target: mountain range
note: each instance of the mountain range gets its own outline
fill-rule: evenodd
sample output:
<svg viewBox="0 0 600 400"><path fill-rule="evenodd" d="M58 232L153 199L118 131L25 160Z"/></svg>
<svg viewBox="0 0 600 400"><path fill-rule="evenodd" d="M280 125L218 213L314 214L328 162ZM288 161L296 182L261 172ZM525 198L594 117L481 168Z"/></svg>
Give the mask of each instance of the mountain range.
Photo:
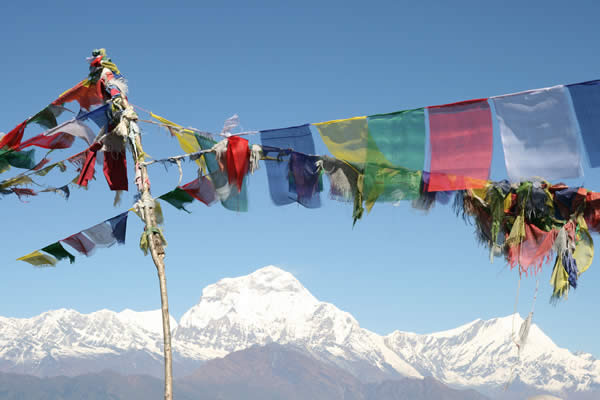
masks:
<svg viewBox="0 0 600 400"><path fill-rule="evenodd" d="M348 375L358 382L362 398L369 398L368 390L377 391L394 382L427 382L428 387L439 383L457 389L474 389L494 398L523 398L523 394L550 393L569 398L593 398L600 389L600 362L587 353L574 354L559 347L535 324L531 326L528 342L518 357L517 349L511 338L513 320L518 328L523 320L519 315L471 322L451 330L429 334L420 334L398 331L382 336L361 327L355 317L331 304L317 300L293 275L274 266L268 266L242 277L224 279L203 289L199 302L185 313L178 323L172 319L175 376L183 382L199 370L241 352L275 344ZM32 318L0 318L0 372L12 374L23 374L49 378L61 376L72 377L110 370L122 375L150 375L146 378L162 377L162 332L160 310L143 312L103 310L89 314L81 314L73 310L51 310ZM512 372L515 376L509 391L502 391Z"/></svg>

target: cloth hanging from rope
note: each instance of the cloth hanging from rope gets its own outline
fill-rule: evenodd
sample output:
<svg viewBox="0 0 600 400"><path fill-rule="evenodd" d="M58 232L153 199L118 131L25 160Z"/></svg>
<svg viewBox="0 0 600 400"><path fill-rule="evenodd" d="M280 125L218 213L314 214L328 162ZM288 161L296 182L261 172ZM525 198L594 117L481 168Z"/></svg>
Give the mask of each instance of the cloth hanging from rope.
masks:
<svg viewBox="0 0 600 400"><path fill-rule="evenodd" d="M87 237L81 232L72 235L60 241L66 243L80 253L88 257L92 255L96 247L94 243Z"/></svg>
<svg viewBox="0 0 600 400"><path fill-rule="evenodd" d="M116 239L113 234L112 227L106 220L101 223L93 226L82 231L94 244L97 247L110 247L116 243Z"/></svg>
<svg viewBox="0 0 600 400"><path fill-rule="evenodd" d="M95 164L98 150L103 146L99 143L94 143L85 153L85 160L82 165L81 170L77 183L78 185L86 187L88 184L89 180L93 179L95 170ZM75 160L71 162L76 162Z"/></svg>
<svg viewBox="0 0 600 400"><path fill-rule="evenodd" d="M24 261L34 266L55 266L57 262L55 258L49 255L41 253L39 250L33 252L17 259L17 261Z"/></svg>
<svg viewBox="0 0 600 400"><path fill-rule="evenodd" d="M315 208L320 207L319 193L322 189L321 169L318 166L319 157L295 152L290 153L289 170L289 192L296 193L298 203L308 208Z"/></svg>
<svg viewBox="0 0 600 400"><path fill-rule="evenodd" d="M600 135L597 134L600 132L600 113L597 111L600 110L600 80L595 80L576 84L566 85L570 94L581 133L585 149L591 166L596 167L600 167Z"/></svg>
<svg viewBox="0 0 600 400"><path fill-rule="evenodd" d="M362 116L348 119L336 120L314 124L317 128L323 141L329 150L336 158L344 160L363 168L367 157L367 141L369 135L367 121L367 117Z"/></svg>
<svg viewBox="0 0 600 400"><path fill-rule="evenodd" d="M43 133L44 136L52 136L56 135L60 133L66 133L75 137L78 137L82 139L90 146L94 141L96 134L89 126L80 120L76 119L72 119L74 120L67 121Z"/></svg>
<svg viewBox="0 0 600 400"><path fill-rule="evenodd" d="M21 151L27 147L34 146L49 149L65 149L71 147L75 139L75 137L70 134L66 132L59 132L51 136L47 136L44 134L40 134L29 139L21 143L17 150L17 151Z"/></svg>
<svg viewBox="0 0 600 400"><path fill-rule="evenodd" d="M61 260L68 258L72 265L75 261L75 257L65 249L59 242L56 242L41 249L41 250L54 256L56 259Z"/></svg>
<svg viewBox="0 0 600 400"><path fill-rule="evenodd" d="M105 128L105 131L109 131L108 128L110 109L111 105L112 104L108 103L97 108L91 111L87 112L80 111L77 117L77 120L82 121L92 121L99 129Z"/></svg>
<svg viewBox="0 0 600 400"><path fill-rule="evenodd" d="M123 190L128 191L128 184L127 169L126 154L124 150L121 152L105 152L104 157L103 171L110 190L115 191Z"/></svg>
<svg viewBox="0 0 600 400"><path fill-rule="evenodd" d="M94 105L103 103L103 98L101 84L100 80L93 82L88 79L85 79L72 88L61 94L56 100L52 102L52 105L56 105L60 106L71 101L77 101L82 108L89 110Z"/></svg>
<svg viewBox="0 0 600 400"><path fill-rule="evenodd" d="M375 201L393 202L416 199L420 193L421 170L423 169L425 156L425 129L424 108L385 114L372 115L367 118L369 136L367 142L366 164L364 170L364 193L368 209L371 209Z"/></svg>
<svg viewBox="0 0 600 400"><path fill-rule="evenodd" d="M248 140L239 136L232 136L228 138L227 150L226 155L228 179L230 184L235 183L237 186L239 192L241 191L244 179L248 173L249 165L250 150L248 144Z"/></svg>
<svg viewBox="0 0 600 400"><path fill-rule="evenodd" d="M484 187L488 180L493 150L493 128L490 107L486 99L477 99L457 103L428 107L430 132L430 146L431 152L429 191L444 191L459 190Z"/></svg>
<svg viewBox="0 0 600 400"><path fill-rule="evenodd" d="M35 157L35 151L33 150L24 151L0 150L0 173L4 171L9 169L9 166L22 169L26 169L30 170L36 168Z"/></svg>
<svg viewBox="0 0 600 400"><path fill-rule="evenodd" d="M36 114L28 120L28 124L32 123L36 123L48 129L54 128L58 125L57 118L67 109L63 107L50 104L45 108Z"/></svg>
<svg viewBox="0 0 600 400"><path fill-rule="evenodd" d="M158 197L158 199L162 200L167 202L177 209L183 210L189 213L191 212L185 208L186 205L194 202L194 197L190 193L178 187L173 190Z"/></svg>
<svg viewBox="0 0 600 400"><path fill-rule="evenodd" d="M266 168L271 199L275 205L280 206L297 202L297 194L289 191L289 158L290 150L282 151L282 149L293 149L298 152L306 154L315 154L315 147L309 125L304 125L280 129L266 130L260 132L261 142L263 146L263 154L268 157L277 158L274 160L268 158L264 160Z"/></svg>
<svg viewBox="0 0 600 400"><path fill-rule="evenodd" d="M583 175L579 148L577 119L572 109L567 89L563 86L553 87L500 96L493 98L503 146L507 171L510 180L514 182L542 175L546 180L577 178Z"/></svg>
<svg viewBox="0 0 600 400"><path fill-rule="evenodd" d="M13 150L17 149L21 143L26 125L27 125L27 119L14 128L9 132L0 138L0 149L7 148Z"/></svg>
<svg viewBox="0 0 600 400"><path fill-rule="evenodd" d="M205 176L200 176L200 177L180 187L191 196L209 206L216 202L217 198L214 187L211 181Z"/></svg>
<svg viewBox="0 0 600 400"><path fill-rule="evenodd" d="M244 212L248 211L247 185L246 183L247 179L243 180L241 191L235 190L230 185L227 173L221 170L215 154L213 153L207 153L203 155L209 174L210 179L213 184L216 193L223 206L228 209L233 211ZM212 148L216 143L215 141L206 137L196 134L195 136L201 150L207 150Z"/></svg>

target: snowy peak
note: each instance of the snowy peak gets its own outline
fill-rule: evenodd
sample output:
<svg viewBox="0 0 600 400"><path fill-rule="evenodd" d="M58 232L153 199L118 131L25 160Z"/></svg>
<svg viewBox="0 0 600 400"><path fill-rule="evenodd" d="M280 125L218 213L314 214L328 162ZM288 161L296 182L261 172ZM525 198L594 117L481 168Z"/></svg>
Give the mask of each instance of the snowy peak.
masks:
<svg viewBox="0 0 600 400"><path fill-rule="evenodd" d="M312 313L318 302L302 284L290 273L273 266L268 266L258 270L251 274L237 278L225 278L214 284L208 286L204 289L199 303L184 314L180 322L182 327L204 327L213 321L232 316L241 323L245 325L264 325L292 317L298 317L302 319Z"/></svg>

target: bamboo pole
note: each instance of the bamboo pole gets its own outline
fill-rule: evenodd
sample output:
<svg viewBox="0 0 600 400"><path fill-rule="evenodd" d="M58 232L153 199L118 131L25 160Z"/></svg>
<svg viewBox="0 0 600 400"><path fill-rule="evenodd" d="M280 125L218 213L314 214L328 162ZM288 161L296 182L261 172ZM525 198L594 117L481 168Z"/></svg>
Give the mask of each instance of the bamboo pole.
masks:
<svg viewBox="0 0 600 400"><path fill-rule="evenodd" d="M148 235L148 246L158 274L160 291L163 329L164 353L164 373L165 379L164 400L173 400L172 356L170 320L168 306L168 300L164 258L165 258L165 251L162 234L157 229L157 222L154 207L154 201L150 193L150 182L146 165L142 164L144 154L140 135L136 120L131 118L128 124L136 124L135 134L132 139L132 143L134 152L133 157L136 162L136 182L142 205L141 212L145 225L144 235ZM129 107L125 99L124 106Z"/></svg>

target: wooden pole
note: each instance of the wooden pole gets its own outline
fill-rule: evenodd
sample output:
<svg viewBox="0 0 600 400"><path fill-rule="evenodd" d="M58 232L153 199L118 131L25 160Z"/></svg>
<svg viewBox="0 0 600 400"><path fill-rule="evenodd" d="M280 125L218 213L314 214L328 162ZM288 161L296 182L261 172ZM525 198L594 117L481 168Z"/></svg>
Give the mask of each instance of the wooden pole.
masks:
<svg viewBox="0 0 600 400"><path fill-rule="evenodd" d="M136 162L136 182L142 205L141 212L145 225L145 230L143 234L147 236L149 250L157 270L159 281L161 302L162 320L163 325L165 385L164 400L173 400L172 357L170 319L168 307L168 300L164 258L165 258L165 251L162 233L158 229L154 206L154 200L150 193L150 182L146 165L142 164L144 153L137 123L135 119L129 119L129 131L134 133L133 137L130 136L134 151L133 157ZM135 124L135 128L131 129L131 124ZM125 99L125 107L129 106Z"/></svg>

